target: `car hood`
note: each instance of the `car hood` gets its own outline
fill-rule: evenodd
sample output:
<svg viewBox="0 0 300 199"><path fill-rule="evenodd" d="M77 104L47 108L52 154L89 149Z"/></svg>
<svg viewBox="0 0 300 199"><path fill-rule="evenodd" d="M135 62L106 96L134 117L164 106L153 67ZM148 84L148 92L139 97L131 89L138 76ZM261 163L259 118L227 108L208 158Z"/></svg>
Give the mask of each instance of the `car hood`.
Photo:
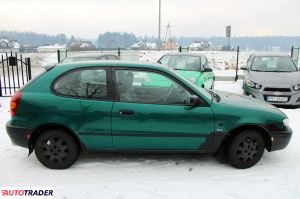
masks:
<svg viewBox="0 0 300 199"><path fill-rule="evenodd" d="M249 74L249 80L250 80L256 83L266 86L277 86L281 87L285 86L290 87L296 84L300 83L300 72L263 72L251 71Z"/></svg>
<svg viewBox="0 0 300 199"><path fill-rule="evenodd" d="M218 91L213 91L216 92L221 98L221 99L219 103L221 103L224 105L232 106L237 107L249 109L252 109L260 111L266 111L278 114L282 114L285 115L281 110L270 104L261 100L260 100L243 95L234 94L234 93Z"/></svg>
<svg viewBox="0 0 300 199"><path fill-rule="evenodd" d="M197 71L192 71L180 70L176 70L176 72L177 72L185 78L189 80L193 80L193 79L197 80L197 79L201 74L201 72Z"/></svg>

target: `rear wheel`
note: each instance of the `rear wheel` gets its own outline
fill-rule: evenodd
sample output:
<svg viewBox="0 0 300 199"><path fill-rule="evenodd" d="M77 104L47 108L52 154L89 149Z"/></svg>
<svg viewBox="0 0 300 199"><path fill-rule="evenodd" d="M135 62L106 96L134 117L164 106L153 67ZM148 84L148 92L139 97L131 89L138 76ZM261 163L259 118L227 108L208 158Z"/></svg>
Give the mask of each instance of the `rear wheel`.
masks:
<svg viewBox="0 0 300 199"><path fill-rule="evenodd" d="M74 163L77 158L79 151L78 145L77 144L73 137L66 132L62 130L58 129L50 129L52 130L47 130L40 136L38 138L35 145L35 152L36 156L41 163L45 166L51 169L64 169L70 167Z"/></svg>
<svg viewBox="0 0 300 199"><path fill-rule="evenodd" d="M228 148L227 149L227 156L231 165L237 168L242 169L243 169L251 167L257 163L261 158L264 152L265 147L265 143L263 138L261 134L256 131L251 130L247 130L242 132L233 138L229 144Z"/></svg>

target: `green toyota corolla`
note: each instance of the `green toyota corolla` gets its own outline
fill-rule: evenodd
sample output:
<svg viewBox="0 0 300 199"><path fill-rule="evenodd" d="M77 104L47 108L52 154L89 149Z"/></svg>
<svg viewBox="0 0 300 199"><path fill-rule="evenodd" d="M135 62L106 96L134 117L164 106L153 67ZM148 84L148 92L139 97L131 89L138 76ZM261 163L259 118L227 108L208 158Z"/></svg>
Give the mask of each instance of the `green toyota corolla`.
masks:
<svg viewBox="0 0 300 199"><path fill-rule="evenodd" d="M289 142L292 135L287 116L274 106L248 97L229 93L207 90L199 87L187 80L175 71L157 65L146 63L107 61L95 61L60 64L50 68L26 85L12 97L10 106L12 119L7 123L7 133L15 144L29 149L29 154L34 151L39 161L48 168L55 169L63 169L72 165L81 150L96 151L142 151L214 153L221 149L225 150L229 161L234 167L241 168L251 167L259 161L265 150L273 151L285 148ZM164 84L157 84L157 79L163 80Z"/></svg>

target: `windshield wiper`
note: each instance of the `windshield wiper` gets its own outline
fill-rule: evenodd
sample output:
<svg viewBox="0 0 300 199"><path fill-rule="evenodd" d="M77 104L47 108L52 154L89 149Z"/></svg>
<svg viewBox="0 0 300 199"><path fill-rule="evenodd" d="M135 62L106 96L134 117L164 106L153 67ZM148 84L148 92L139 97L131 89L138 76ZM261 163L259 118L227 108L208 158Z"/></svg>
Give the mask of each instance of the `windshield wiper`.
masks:
<svg viewBox="0 0 300 199"><path fill-rule="evenodd" d="M277 70L269 71L255 70L251 70L253 71L260 72L296 72L294 71L281 71Z"/></svg>
<svg viewBox="0 0 300 199"><path fill-rule="evenodd" d="M256 70L251 69L251 71L260 72L270 72L268 71Z"/></svg>
<svg viewBox="0 0 300 199"><path fill-rule="evenodd" d="M217 102L218 100L218 95L212 91L208 89L205 90L210 93L212 102L214 100L215 98Z"/></svg>

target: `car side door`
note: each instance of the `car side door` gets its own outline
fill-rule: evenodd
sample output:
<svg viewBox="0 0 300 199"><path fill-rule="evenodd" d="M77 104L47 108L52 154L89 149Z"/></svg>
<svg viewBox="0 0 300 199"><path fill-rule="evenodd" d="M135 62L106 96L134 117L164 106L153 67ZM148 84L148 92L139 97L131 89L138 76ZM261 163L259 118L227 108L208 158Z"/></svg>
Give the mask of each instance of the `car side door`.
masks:
<svg viewBox="0 0 300 199"><path fill-rule="evenodd" d="M209 145L211 133L214 131L214 124L213 113L209 105L202 101L197 107L191 108L189 101L190 97L195 94L190 89L181 82L170 76L159 71L127 68L114 68L113 75L116 96L112 111L112 130L113 144L115 149L137 150L206 150Z"/></svg>
<svg viewBox="0 0 300 199"><path fill-rule="evenodd" d="M111 75L111 69L104 67L85 67L69 71L68 71L57 78L53 84L52 89L55 96L51 99L53 104L59 104L59 107L52 107L56 109L55 113L52 117L53 120L58 120L63 124L68 125L77 135L88 150L97 150L110 149L112 148L111 125L111 112L113 104L113 97Z"/></svg>

